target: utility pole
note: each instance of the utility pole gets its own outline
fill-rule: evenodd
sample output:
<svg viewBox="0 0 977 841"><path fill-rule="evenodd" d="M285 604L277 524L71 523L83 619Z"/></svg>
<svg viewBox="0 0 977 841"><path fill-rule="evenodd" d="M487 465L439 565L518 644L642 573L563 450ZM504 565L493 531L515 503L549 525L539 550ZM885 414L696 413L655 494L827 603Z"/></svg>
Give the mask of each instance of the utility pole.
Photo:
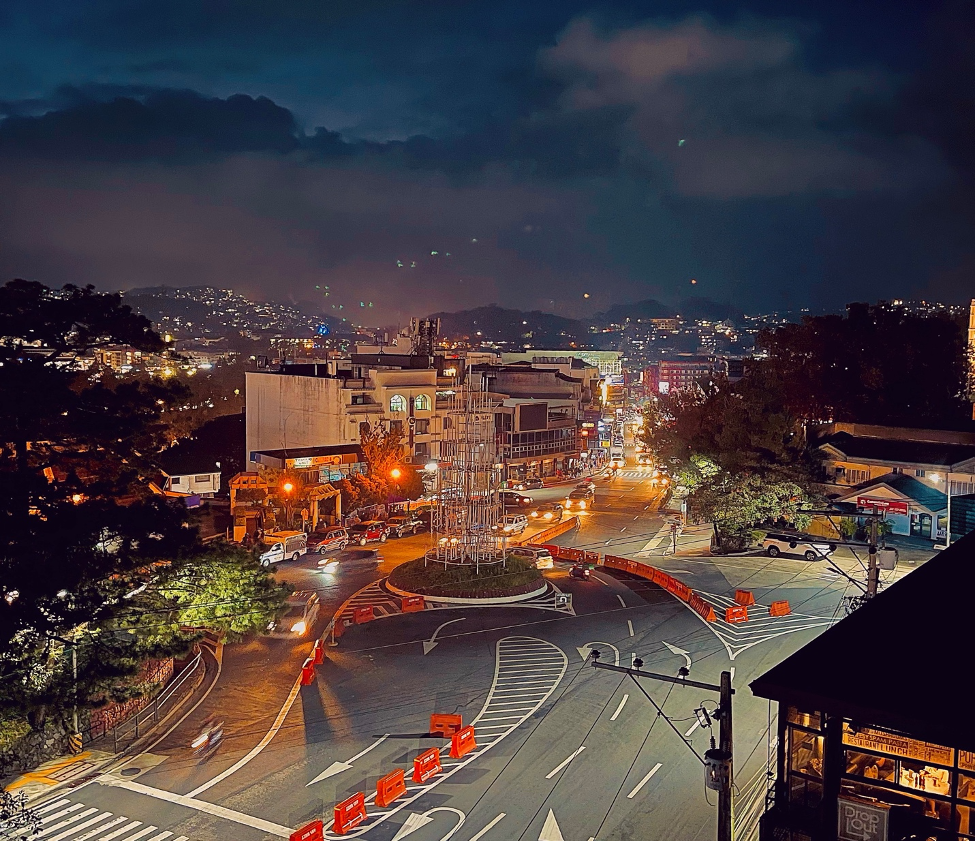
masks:
<svg viewBox="0 0 977 841"><path fill-rule="evenodd" d="M876 596L878 592L879 573L878 558L878 513L877 508L873 507L873 513L870 519L869 556L867 576L867 584L866 597L871 598Z"/></svg>
<svg viewBox="0 0 977 841"><path fill-rule="evenodd" d="M599 652L594 649L591 653L591 661L595 669L618 672L628 675L637 683L636 677L649 678L674 684L718 692L720 697L718 712L719 732L719 747L706 751L705 760L699 759L705 767L707 788L719 791L717 841L733 841L732 787L733 753L732 695L736 692L732 687L732 677L729 671L722 671L719 686L687 679L688 672L683 666L678 677L641 671L641 660L635 660L635 667L623 667L599 662ZM666 717L666 722L684 742L684 737ZM660 715L665 716L660 707L645 693Z"/></svg>

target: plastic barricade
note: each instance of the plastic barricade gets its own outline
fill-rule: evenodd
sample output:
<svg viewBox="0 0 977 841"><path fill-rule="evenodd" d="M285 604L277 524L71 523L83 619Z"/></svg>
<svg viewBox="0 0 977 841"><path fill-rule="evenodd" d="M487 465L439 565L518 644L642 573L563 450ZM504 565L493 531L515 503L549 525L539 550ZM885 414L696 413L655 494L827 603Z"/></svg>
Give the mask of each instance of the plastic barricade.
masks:
<svg viewBox="0 0 977 841"><path fill-rule="evenodd" d="M773 617L777 617L789 615L791 611L790 606L788 601L774 601L769 608L769 615Z"/></svg>
<svg viewBox="0 0 977 841"><path fill-rule="evenodd" d="M423 611L425 608L424 596L410 596L401 598L401 613L409 613Z"/></svg>
<svg viewBox="0 0 977 841"><path fill-rule="evenodd" d="M439 734L446 738L450 737L462 729L463 725L463 719L461 715L455 714L432 714L430 718L430 734Z"/></svg>
<svg viewBox="0 0 977 841"><path fill-rule="evenodd" d="M750 606L755 604L755 599L752 592L753 591L736 589L734 597L734 601L739 605L744 606Z"/></svg>
<svg viewBox="0 0 977 841"><path fill-rule="evenodd" d="M596 565L599 563L600 558L599 553L595 552L585 552L585 562L589 564Z"/></svg>
<svg viewBox="0 0 977 841"><path fill-rule="evenodd" d="M474 727L470 725L461 729L452 736L451 744L449 755L452 758L461 758L473 750L477 748Z"/></svg>
<svg viewBox="0 0 977 841"><path fill-rule="evenodd" d="M707 622L715 622L717 620L713 606L696 594L692 592L688 604L693 610Z"/></svg>
<svg viewBox="0 0 977 841"><path fill-rule="evenodd" d="M334 806L334 820L332 828L333 833L342 835L366 820L365 796L361 791Z"/></svg>
<svg viewBox="0 0 977 841"><path fill-rule="evenodd" d="M378 779L376 788L377 790L375 803L378 807L385 808L395 801L396 799L406 793L405 775L403 769L398 769Z"/></svg>
<svg viewBox="0 0 977 841"><path fill-rule="evenodd" d="M414 768L412 778L415 783L422 783L441 772L442 768L440 757L440 750L437 748L431 748L418 755L414 760Z"/></svg>
<svg viewBox="0 0 977 841"><path fill-rule="evenodd" d="M323 830L324 826L322 820L316 820L290 834L289 841L323 841Z"/></svg>
<svg viewBox="0 0 977 841"><path fill-rule="evenodd" d="M323 663L324 657L322 642L321 640L316 640L312 648L311 659L314 665L319 665Z"/></svg>
<svg viewBox="0 0 977 841"><path fill-rule="evenodd" d="M740 605L732 607L728 607L725 612L725 621L729 624L736 624L748 621L748 611L747 607Z"/></svg>
<svg viewBox="0 0 977 841"><path fill-rule="evenodd" d="M311 657L310 656L303 664L301 672L301 685L306 686L313 684L315 681L315 666Z"/></svg>
<svg viewBox="0 0 977 841"><path fill-rule="evenodd" d="M362 624L374 620L374 608L371 604L365 606L355 607L353 610L353 619L355 624Z"/></svg>

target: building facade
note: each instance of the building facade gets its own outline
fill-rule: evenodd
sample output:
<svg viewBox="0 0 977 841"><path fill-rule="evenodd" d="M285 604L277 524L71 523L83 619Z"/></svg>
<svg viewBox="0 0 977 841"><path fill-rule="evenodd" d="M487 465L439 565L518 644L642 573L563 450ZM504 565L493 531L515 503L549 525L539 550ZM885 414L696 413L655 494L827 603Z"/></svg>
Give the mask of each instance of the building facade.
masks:
<svg viewBox="0 0 977 841"><path fill-rule="evenodd" d="M519 480L532 477L547 478L570 472L582 458L577 419L578 406L575 400L551 400L504 398L496 414L496 428L498 439L498 448L504 467L506 479Z"/></svg>

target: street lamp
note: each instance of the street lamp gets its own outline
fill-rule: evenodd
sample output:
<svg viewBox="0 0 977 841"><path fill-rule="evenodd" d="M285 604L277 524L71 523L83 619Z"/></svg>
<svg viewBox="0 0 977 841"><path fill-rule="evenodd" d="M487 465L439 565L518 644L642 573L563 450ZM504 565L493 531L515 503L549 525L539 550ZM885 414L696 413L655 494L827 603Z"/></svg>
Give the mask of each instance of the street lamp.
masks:
<svg viewBox="0 0 977 841"><path fill-rule="evenodd" d="M294 485L291 481L286 481L281 486L285 496L285 501L284 503L286 519L286 527L290 526L292 522L290 497L294 489Z"/></svg>
<svg viewBox="0 0 977 841"><path fill-rule="evenodd" d="M395 480L399 479L402 475L402 471L398 467L394 467L390 472L390 476Z"/></svg>

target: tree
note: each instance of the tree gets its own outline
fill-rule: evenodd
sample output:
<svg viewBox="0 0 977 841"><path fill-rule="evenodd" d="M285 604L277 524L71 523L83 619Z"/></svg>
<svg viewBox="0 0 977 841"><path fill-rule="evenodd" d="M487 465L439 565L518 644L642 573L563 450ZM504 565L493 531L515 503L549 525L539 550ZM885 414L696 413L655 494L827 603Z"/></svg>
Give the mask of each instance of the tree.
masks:
<svg viewBox="0 0 977 841"><path fill-rule="evenodd" d="M339 489L343 496L344 510L353 510L360 507L407 499L417 499L423 492L423 481L413 468L403 463L404 456L406 452L405 435L400 427L388 427L382 419L371 426L364 425L361 434L361 447L369 469L368 474L355 474L339 482Z"/></svg>
<svg viewBox="0 0 977 841"><path fill-rule="evenodd" d="M166 442L161 414L185 396L181 388L158 382L103 382L65 363L102 345L127 344L147 352L161 352L165 346L146 320L121 304L120 297L71 286L55 291L35 282L13 281L0 288L0 392L17 398L0 401L0 710L17 711L39 728L51 713L64 718L73 707L94 705L132 693L131 679L146 658L166 656L185 649L193 637L179 632L179 601L173 596L164 622L136 609L141 595L190 563L203 564L205 555L182 501L165 499L154 488L155 456ZM72 660L78 663L78 679L73 678ZM255 578L251 590L261 591L260 580ZM241 584L239 591L245 599L249 590ZM242 582L250 572L242 566Z"/></svg>

